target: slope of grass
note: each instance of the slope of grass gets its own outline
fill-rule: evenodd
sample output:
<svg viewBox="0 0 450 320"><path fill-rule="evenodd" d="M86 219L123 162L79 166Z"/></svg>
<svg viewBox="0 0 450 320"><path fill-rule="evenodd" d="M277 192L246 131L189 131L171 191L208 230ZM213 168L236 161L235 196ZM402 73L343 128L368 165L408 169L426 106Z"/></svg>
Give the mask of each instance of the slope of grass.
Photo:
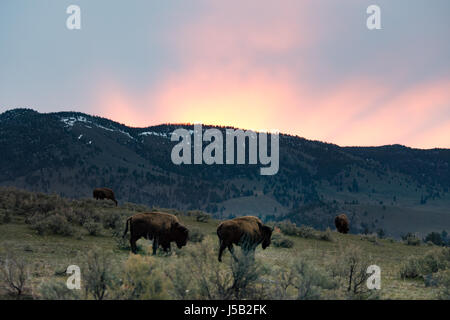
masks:
<svg viewBox="0 0 450 320"><path fill-rule="evenodd" d="M318 266L324 267L345 248L354 245L359 247L370 256L370 264L375 264L381 267L382 284L381 299L435 299L436 288L425 287L423 281L413 280L401 280L399 274L401 263L409 256L422 256L434 248L426 245L416 246L409 246L402 243L378 239L376 243L365 240L358 235L344 235L333 232L332 234L334 241L327 241L301 238L297 236L286 236L294 242L293 248L278 248L271 246L263 251L259 246L256 252L256 259L270 266L286 266L287 261L304 258ZM67 237L55 235L39 235L26 224L16 218L10 223L0 225L0 243L12 250L18 255L28 260L33 269L32 282L35 287L43 281L53 278L63 278L65 269L69 264L81 265L80 254L97 247L104 251L111 250L114 254L112 264L120 264L127 260L130 254L128 250L119 250L110 230L103 230L100 236L90 236L85 234L80 237ZM198 222L195 217L180 216L180 220L190 229L196 228L206 235L206 241L217 241L216 230L219 221L211 219L207 222ZM137 243L143 248L152 245L146 240L141 240ZM195 245L189 242L183 250ZM113 208L105 210L104 214L111 210L121 210ZM175 259L172 257L163 257L159 259ZM226 252L225 257L229 258L230 254Z"/></svg>

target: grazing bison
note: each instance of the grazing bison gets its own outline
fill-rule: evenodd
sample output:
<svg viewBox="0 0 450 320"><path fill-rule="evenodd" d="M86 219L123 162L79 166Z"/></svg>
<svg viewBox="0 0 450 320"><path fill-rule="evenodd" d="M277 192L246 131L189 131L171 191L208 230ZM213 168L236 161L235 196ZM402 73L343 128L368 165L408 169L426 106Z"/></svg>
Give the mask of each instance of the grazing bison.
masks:
<svg viewBox="0 0 450 320"><path fill-rule="evenodd" d="M181 248L186 245L188 237L188 229L180 224L178 218L172 214L157 212L151 212L149 213L140 213L127 218L125 231L122 237L125 237L128 231L128 225L130 229L130 243L133 254L137 252L136 241L142 237L153 241L153 254L155 255L160 244L165 252L169 251L171 242L176 242L178 248Z"/></svg>
<svg viewBox="0 0 450 320"><path fill-rule="evenodd" d="M234 259L237 260L233 251L233 244L240 246L246 252L254 252L257 246L261 243L263 249L269 246L271 242L272 228L263 225L262 221L258 218L253 216L244 216L225 221L220 224L217 229L217 233L220 245L218 259L220 263L222 260L222 255L225 248L228 248Z"/></svg>
<svg viewBox="0 0 450 320"><path fill-rule="evenodd" d="M345 214L341 214L335 217L335 225L338 231L339 232L344 234L348 233L349 229L349 221L346 215Z"/></svg>
<svg viewBox="0 0 450 320"><path fill-rule="evenodd" d="M118 203L115 198L114 192L111 189L107 188L95 188L93 192L93 196L96 200L101 199L109 199L115 202L115 203L117 207Z"/></svg>

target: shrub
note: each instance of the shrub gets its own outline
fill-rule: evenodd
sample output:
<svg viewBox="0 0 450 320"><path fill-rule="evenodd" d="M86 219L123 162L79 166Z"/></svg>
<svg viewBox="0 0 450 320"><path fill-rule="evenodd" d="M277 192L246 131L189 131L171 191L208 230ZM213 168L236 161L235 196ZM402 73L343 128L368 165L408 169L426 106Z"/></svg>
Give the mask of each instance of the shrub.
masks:
<svg viewBox="0 0 450 320"><path fill-rule="evenodd" d="M189 241L196 243L197 242L201 242L204 240L205 236L200 230L201 229L193 228L190 230L189 231Z"/></svg>
<svg viewBox="0 0 450 320"><path fill-rule="evenodd" d="M332 266L332 274L341 279L346 290L352 297L361 297L368 293L368 290L366 286L366 282L369 276L366 272L371 260L369 256L367 256L361 248L353 245L351 245L344 248L340 249L341 254L337 258L336 262Z"/></svg>
<svg viewBox="0 0 450 320"><path fill-rule="evenodd" d="M200 211L196 213L196 221L201 222L207 223L209 220L211 216L208 214Z"/></svg>
<svg viewBox="0 0 450 320"><path fill-rule="evenodd" d="M70 236L74 234L75 230L71 224L67 220L65 217L58 214L54 214L47 217L43 217L42 215L37 215L30 219L31 228L36 230L39 235L49 234L53 234L66 236Z"/></svg>
<svg viewBox="0 0 450 320"><path fill-rule="evenodd" d="M362 240L368 241L375 244L379 244L377 236L377 234L373 233L374 234L361 235L360 238Z"/></svg>
<svg viewBox="0 0 450 320"><path fill-rule="evenodd" d="M334 241L333 234L330 228L328 227L324 232L320 232L319 235L319 239L325 241Z"/></svg>
<svg viewBox="0 0 450 320"><path fill-rule="evenodd" d="M288 238L283 236L279 233L274 233L272 236L271 243L272 243L274 247L291 248L292 248L294 244L292 240L288 239Z"/></svg>
<svg viewBox="0 0 450 320"><path fill-rule="evenodd" d="M320 267L315 265L303 258L287 264L287 267L280 270L274 270L273 274L275 281L275 285L271 292L271 299L299 299L303 300L318 299L324 298L324 290L335 289L337 284L331 277L330 274Z"/></svg>
<svg viewBox="0 0 450 320"><path fill-rule="evenodd" d="M121 250L125 250L129 251L131 249L129 241L129 237L123 237L123 232L122 228L116 227L112 234L113 236L114 241L116 242L117 248Z"/></svg>
<svg viewBox="0 0 450 320"><path fill-rule="evenodd" d="M76 300L80 299L80 296L78 290L74 290L68 289L66 283L62 281L55 280L51 279L53 280L48 280L41 283L41 284L38 288L39 296L40 294L40 299L49 300Z"/></svg>
<svg viewBox="0 0 450 320"><path fill-rule="evenodd" d="M421 240L417 237L414 235L410 235L404 240L405 244L415 246L419 246L421 244Z"/></svg>
<svg viewBox="0 0 450 320"><path fill-rule="evenodd" d="M286 235L295 236L299 235L299 228L293 223L289 221L285 221L277 223L274 225L279 228L282 232L282 233Z"/></svg>
<svg viewBox="0 0 450 320"><path fill-rule="evenodd" d="M96 300L103 300L107 294L109 288L111 288L114 284L115 276L114 272L113 267L110 261L110 257L109 253L105 253L97 249L93 249L87 253L86 257L85 266L83 276L84 281L85 285L85 293L87 298L90 293Z"/></svg>
<svg viewBox="0 0 450 320"><path fill-rule="evenodd" d="M401 237L405 244L410 245L417 246L421 244L421 240L414 234L410 232L409 232L406 234L401 236Z"/></svg>
<svg viewBox="0 0 450 320"><path fill-rule="evenodd" d="M118 298L132 300L140 299L144 300L153 299L167 299L168 297L165 286L166 286L167 280L162 271L162 268L155 257L136 255L131 255L125 263L125 267L122 275L123 281L120 288L117 293Z"/></svg>
<svg viewBox="0 0 450 320"><path fill-rule="evenodd" d="M407 259L402 265L400 269L400 277L403 279L412 278L416 278L420 276L422 271L419 259L415 257L408 257Z"/></svg>
<svg viewBox="0 0 450 320"><path fill-rule="evenodd" d="M113 213L104 214L106 215L103 218L103 227L106 229L114 229L119 226L123 226L124 225L122 217L119 213L115 212L111 212Z"/></svg>
<svg viewBox="0 0 450 320"><path fill-rule="evenodd" d="M425 237L424 242L431 242L436 245L440 246L444 244L443 240L440 233L436 232L431 232Z"/></svg>
<svg viewBox="0 0 450 320"><path fill-rule="evenodd" d="M217 254L215 250L215 246L210 239L194 245L186 249L186 256L181 258L185 265L191 272L192 277L189 290L190 298L201 299L223 300L236 299L260 299L266 295L264 287L261 283L261 277L264 271L255 261L252 255L246 255L240 250L236 250L235 254L238 260L230 259L229 264L217 262ZM182 289L187 280L182 277L176 277L181 283L176 285Z"/></svg>
<svg viewBox="0 0 450 320"><path fill-rule="evenodd" d="M303 225L299 228L298 229L298 236L302 237L303 238L312 239L316 238L315 232L314 228L307 226L303 226Z"/></svg>
<svg viewBox="0 0 450 320"><path fill-rule="evenodd" d="M442 300L450 300L450 271L448 270L439 275L438 280L438 284L440 288L440 290L438 294L438 298Z"/></svg>
<svg viewBox="0 0 450 320"><path fill-rule="evenodd" d="M169 265L165 270L165 274L170 280L172 287L169 291L169 293L173 298L182 300L191 299L192 297L196 297L196 290L195 286L192 286L193 276L192 272L186 272L185 269L186 267L184 259L178 258L175 262Z"/></svg>
<svg viewBox="0 0 450 320"><path fill-rule="evenodd" d="M2 262L0 266L0 278L2 287L10 293L18 296L22 295L26 288L26 285L28 281L28 271L27 264L25 260L18 257L11 251L7 250L5 259Z"/></svg>
<svg viewBox="0 0 450 320"><path fill-rule="evenodd" d="M402 279L409 278L413 278L422 277L442 270L446 270L450 268L450 248L443 248L428 252L426 255L418 257L414 256L408 258L402 265L400 271L400 276Z"/></svg>
<svg viewBox="0 0 450 320"><path fill-rule="evenodd" d="M319 299L321 295L323 289L330 289L335 287L335 284L326 272L311 263L304 260L299 260L294 264L295 276L293 280L293 285L297 290L297 294L296 299L303 300Z"/></svg>
<svg viewBox="0 0 450 320"><path fill-rule="evenodd" d="M82 226L85 227L89 234L93 236L96 236L100 234L102 229L102 227L100 223L95 222L91 220L89 220Z"/></svg>

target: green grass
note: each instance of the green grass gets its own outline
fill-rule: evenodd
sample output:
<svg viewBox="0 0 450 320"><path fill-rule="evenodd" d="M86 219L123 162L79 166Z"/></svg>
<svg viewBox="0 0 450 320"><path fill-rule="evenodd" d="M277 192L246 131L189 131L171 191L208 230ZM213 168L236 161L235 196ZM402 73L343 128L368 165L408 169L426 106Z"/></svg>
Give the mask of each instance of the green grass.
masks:
<svg viewBox="0 0 450 320"><path fill-rule="evenodd" d="M345 235L333 232L333 241L327 241L312 239L306 239L294 236L286 236L294 242L293 248L276 248L271 246L265 250L258 247L256 253L256 259L272 266L284 266L290 260L303 257L320 266L326 266L332 258L338 256L343 249L351 245L360 246L370 257L370 264L376 264L381 268L382 284L381 299L434 299L436 295L436 288L425 287L423 281L417 280L400 280L399 271L402 263L408 256L422 256L434 247L425 245L417 246L409 246L399 242L392 242L378 239L377 243L361 239L360 235ZM112 250L114 259L111 263L118 264L122 263L131 255L128 250L119 250L110 230L103 230L101 236L88 236L85 230L81 237L73 236L69 237L50 235L39 235L20 219L15 217L11 223L0 225L0 251L4 246L12 249L17 255L27 259L32 267L32 285L36 286L47 279L55 277L65 277L64 272L66 267L71 264L82 264L81 255L96 246L104 250ZM194 217L180 216L180 220L189 228L198 228L212 241L217 241L216 229L220 221L212 219L205 223L196 221ZM137 243L145 248L151 245L149 241L141 240ZM120 208L103 208L104 215L110 211L121 210ZM231 255L226 251L224 258ZM171 259L170 255L161 259ZM188 243L188 247L195 244Z"/></svg>

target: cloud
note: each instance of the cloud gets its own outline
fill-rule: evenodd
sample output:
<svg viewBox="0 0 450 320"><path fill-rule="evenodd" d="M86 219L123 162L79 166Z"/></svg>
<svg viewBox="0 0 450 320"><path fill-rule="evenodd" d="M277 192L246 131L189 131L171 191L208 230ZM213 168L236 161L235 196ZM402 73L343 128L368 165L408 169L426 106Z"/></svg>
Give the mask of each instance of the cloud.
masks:
<svg viewBox="0 0 450 320"><path fill-rule="evenodd" d="M450 132L450 82L445 74L439 78L422 72L419 65L421 48L411 56L411 44L404 50L400 47L395 50L395 39L389 39L387 50L358 50L366 41L359 30L353 34L354 22L347 24L342 9L334 4L324 15L324 7L313 2L286 0L281 4L276 1L197 1L200 6L197 14L186 21L164 31L160 37L173 62L160 75L157 80L138 90L130 84L121 82L120 75L104 77L99 83L95 100L101 114L130 125L141 126L170 122L201 122L206 124L229 125L247 129L264 130L277 129L281 132L295 134L308 138L346 145L375 145L399 143L417 147L450 147L448 140L439 135ZM334 51L347 56L341 61L333 56ZM371 35L382 46L384 37ZM353 66L350 61L357 56L358 63ZM436 48L423 53L436 52Z"/></svg>

